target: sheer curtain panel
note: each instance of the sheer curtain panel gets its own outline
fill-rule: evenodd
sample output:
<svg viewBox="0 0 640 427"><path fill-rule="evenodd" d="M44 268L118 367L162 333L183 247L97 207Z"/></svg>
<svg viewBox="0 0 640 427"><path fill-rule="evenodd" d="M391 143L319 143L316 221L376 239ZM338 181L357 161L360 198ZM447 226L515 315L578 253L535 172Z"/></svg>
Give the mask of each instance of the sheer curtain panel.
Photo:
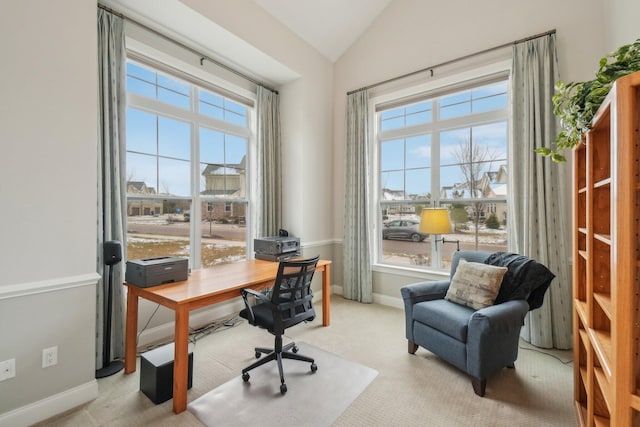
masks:
<svg viewBox="0 0 640 427"><path fill-rule="evenodd" d="M571 199L569 195L570 184L569 165L554 163L548 158L535 154L534 149L552 144L557 134L557 120L553 113L552 97L555 83L558 79L555 33L514 45L513 52L513 143L508 164L514 166L509 176L510 195L509 206L509 219L510 223L509 246L512 251L534 258L547 266L556 276L549 289L544 305L527 316L522 333L523 339L538 347L567 349L572 347L572 325L571 302L572 290L570 260L571 242L570 225Z"/></svg>
<svg viewBox="0 0 640 427"><path fill-rule="evenodd" d="M261 237L277 235L277 231L281 226L282 205L281 200L281 141L279 99L278 94L259 85L257 91L257 156L258 166L257 171L258 193L256 223L257 236Z"/></svg>
<svg viewBox="0 0 640 427"><path fill-rule="evenodd" d="M126 197L126 188L124 180L125 94L125 49L122 19L102 9L98 9L98 44L99 102L98 173L97 270L102 279L97 288L96 351L96 369L103 367L103 320L105 316L104 303L106 296L104 292L105 270L103 255L103 242L113 240L124 242ZM124 254L122 262L113 266L113 303L111 337L111 360L124 357L124 316L123 277Z"/></svg>
<svg viewBox="0 0 640 427"><path fill-rule="evenodd" d="M369 124L368 91L364 90L347 95L346 127L347 126L345 178L345 205L343 259L344 265L343 290L344 298L370 304L373 300L369 234L370 215L369 210L369 162L370 158L369 147Z"/></svg>

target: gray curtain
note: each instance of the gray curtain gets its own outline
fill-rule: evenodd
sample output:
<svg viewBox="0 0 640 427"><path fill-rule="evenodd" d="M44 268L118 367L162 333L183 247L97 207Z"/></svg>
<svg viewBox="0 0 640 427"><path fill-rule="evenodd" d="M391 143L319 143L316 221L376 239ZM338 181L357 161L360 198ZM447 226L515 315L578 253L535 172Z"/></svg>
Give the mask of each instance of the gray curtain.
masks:
<svg viewBox="0 0 640 427"><path fill-rule="evenodd" d="M122 18L98 8L98 60L99 124L98 147L98 179L97 270L102 278L97 288L96 355L96 368L103 367L103 330L105 314L105 295L104 282L108 281L103 256L103 242L113 240L124 243L126 195L124 160L125 114L125 50ZM113 300L111 340L111 360L122 358L124 354L124 331L123 262L113 266Z"/></svg>
<svg viewBox="0 0 640 427"><path fill-rule="evenodd" d="M279 100L278 94L258 85L257 92L257 161L258 199L256 205L258 210L256 218L256 230L258 236L274 236L282 225L282 219L281 152L280 148L281 144Z"/></svg>
<svg viewBox="0 0 640 427"><path fill-rule="evenodd" d="M369 163L370 159L369 148L369 124L368 91L362 90L347 96L346 126L347 130L346 146L345 205L343 257L344 268L343 293L345 298L365 303L371 303L373 299L369 236L368 228L370 223L369 202Z"/></svg>
<svg viewBox="0 0 640 427"><path fill-rule="evenodd" d="M541 347L567 349L572 347L572 289L570 265L571 253L570 214L571 210L569 165L552 163L551 159L534 154L534 149L552 144L557 134L557 120L553 113L552 97L558 76L555 39L555 34L515 44L513 51L513 148L509 154L510 180L509 220L510 224L509 248L513 251L536 259L547 266L556 276L547 293L542 307L529 313L522 331L522 337L534 345Z"/></svg>

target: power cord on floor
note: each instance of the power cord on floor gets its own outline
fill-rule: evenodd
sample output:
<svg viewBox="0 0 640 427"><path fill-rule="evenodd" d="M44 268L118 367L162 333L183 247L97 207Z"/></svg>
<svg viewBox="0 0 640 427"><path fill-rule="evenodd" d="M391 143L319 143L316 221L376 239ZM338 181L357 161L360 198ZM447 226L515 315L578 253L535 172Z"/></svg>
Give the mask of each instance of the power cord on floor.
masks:
<svg viewBox="0 0 640 427"><path fill-rule="evenodd" d="M528 347L519 346L520 349L532 351L549 356L556 359L557 360L564 365L568 365L573 364L573 360L563 361L562 359L555 355L542 350L537 349Z"/></svg>
<svg viewBox="0 0 640 427"><path fill-rule="evenodd" d="M211 334L232 328L243 322L243 320L236 314L226 318L218 319L197 328L190 328L189 337L189 343L195 345L199 339ZM142 351L137 351L137 356L140 356L140 354L146 352L173 342L172 338L146 346ZM159 308L159 304L149 318L146 324L138 334L136 341L136 348L138 343L140 335L144 332Z"/></svg>

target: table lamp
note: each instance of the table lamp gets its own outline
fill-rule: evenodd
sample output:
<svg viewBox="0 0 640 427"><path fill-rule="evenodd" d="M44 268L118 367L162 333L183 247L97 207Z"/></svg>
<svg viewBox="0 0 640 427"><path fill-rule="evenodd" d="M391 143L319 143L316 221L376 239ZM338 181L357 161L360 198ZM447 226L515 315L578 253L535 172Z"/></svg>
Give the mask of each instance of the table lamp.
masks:
<svg viewBox="0 0 640 427"><path fill-rule="evenodd" d="M419 232L432 235L439 235L450 234L453 232L447 209L445 208L424 208L421 213ZM435 239L436 242L441 241L443 244L449 242L455 242L457 245L457 249L459 252L459 240L447 240L443 237L440 239Z"/></svg>

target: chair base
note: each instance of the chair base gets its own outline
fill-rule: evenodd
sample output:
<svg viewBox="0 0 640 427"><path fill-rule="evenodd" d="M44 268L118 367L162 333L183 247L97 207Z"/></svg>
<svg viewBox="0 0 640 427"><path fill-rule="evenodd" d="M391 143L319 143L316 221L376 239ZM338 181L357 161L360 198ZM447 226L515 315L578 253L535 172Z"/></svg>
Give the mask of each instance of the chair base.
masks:
<svg viewBox="0 0 640 427"><path fill-rule="evenodd" d="M242 378L244 382L248 382L250 377L248 372L271 361L275 361L277 362L281 383L280 390L282 394L286 393L287 389L284 378L282 360L287 359L296 360L311 363L311 372L315 373L317 369L314 359L303 355L297 354L298 348L294 343L290 343L283 347L282 344L282 336L276 336L274 349L259 347L255 348L255 354L257 359L263 354L267 355L242 370Z"/></svg>

